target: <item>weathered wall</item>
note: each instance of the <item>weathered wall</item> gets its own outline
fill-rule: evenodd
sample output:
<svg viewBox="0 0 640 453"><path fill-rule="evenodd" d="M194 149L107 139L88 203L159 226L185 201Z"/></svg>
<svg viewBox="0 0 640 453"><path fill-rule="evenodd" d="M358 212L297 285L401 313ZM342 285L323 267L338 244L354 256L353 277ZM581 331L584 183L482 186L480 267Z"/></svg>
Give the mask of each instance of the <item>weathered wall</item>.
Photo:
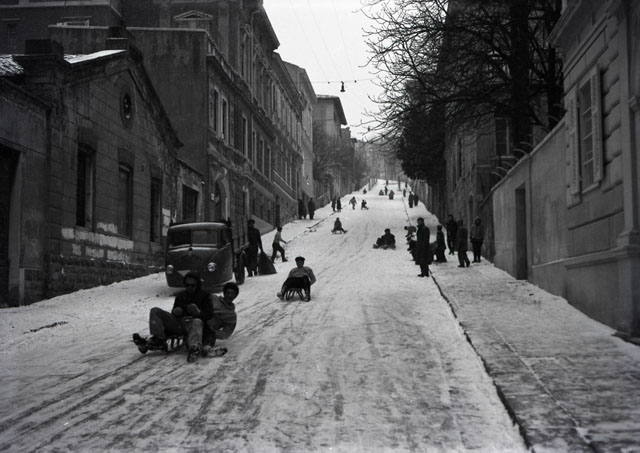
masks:
<svg viewBox="0 0 640 453"><path fill-rule="evenodd" d="M0 306L17 305L41 299L45 293L42 253L47 234L45 219L46 213L46 203L48 199L46 155L47 151L47 109L45 105L15 87L0 81L0 158L2 162L0 173L0 182L2 189L0 200L0 212L4 213L0 228Z"/></svg>

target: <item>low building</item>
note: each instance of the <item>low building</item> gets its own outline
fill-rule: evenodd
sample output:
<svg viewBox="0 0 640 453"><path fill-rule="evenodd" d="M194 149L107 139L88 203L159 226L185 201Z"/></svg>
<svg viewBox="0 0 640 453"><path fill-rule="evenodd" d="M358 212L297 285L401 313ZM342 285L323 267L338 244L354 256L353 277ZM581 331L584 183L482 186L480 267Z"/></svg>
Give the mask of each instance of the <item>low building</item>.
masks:
<svg viewBox="0 0 640 453"><path fill-rule="evenodd" d="M181 168L177 155L180 142L142 64L141 56L134 48L105 50L87 55L64 55L62 47L52 40L28 41L25 55L0 55L0 179L4 184L0 204L6 213L0 228L0 305L20 305L80 289L144 275L161 268L166 230L171 221L183 218L198 218L202 209L189 194L200 192L201 175L187 167Z"/></svg>

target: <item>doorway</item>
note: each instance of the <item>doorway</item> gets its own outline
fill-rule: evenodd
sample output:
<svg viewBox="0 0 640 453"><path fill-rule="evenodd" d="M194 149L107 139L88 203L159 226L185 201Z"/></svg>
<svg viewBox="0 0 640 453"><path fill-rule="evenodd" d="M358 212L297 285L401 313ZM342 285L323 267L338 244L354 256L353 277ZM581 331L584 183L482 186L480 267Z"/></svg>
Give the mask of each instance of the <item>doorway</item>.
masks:
<svg viewBox="0 0 640 453"><path fill-rule="evenodd" d="M516 203L516 239L515 262L515 275L517 279L522 279L524 280L528 278L527 234L527 229L526 214L527 210L526 199L526 190L524 185L515 190Z"/></svg>
<svg viewBox="0 0 640 453"><path fill-rule="evenodd" d="M18 221L18 216L4 215L0 217L0 307L5 307L18 304L18 300L10 301L9 292L10 262L11 264L10 256L11 220L14 216L14 222ZM14 184L16 173L18 158L18 153L4 147L0 147L0 187L4 188L0 193L0 212L8 214L12 212L11 207L12 194L14 193Z"/></svg>

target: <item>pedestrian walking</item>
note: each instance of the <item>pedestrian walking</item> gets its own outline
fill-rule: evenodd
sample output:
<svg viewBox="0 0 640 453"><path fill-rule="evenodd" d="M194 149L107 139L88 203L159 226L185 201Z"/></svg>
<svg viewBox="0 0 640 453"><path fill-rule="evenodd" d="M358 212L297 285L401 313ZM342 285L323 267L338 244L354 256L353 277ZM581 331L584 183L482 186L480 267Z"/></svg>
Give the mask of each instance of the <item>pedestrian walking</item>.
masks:
<svg viewBox="0 0 640 453"><path fill-rule="evenodd" d="M469 258L467 257L468 243L468 231L461 218L458 222L458 229L457 234L456 247L458 256L459 266L457 266L462 268L470 266Z"/></svg>
<svg viewBox="0 0 640 453"><path fill-rule="evenodd" d="M424 219L421 217L417 219L417 231L416 233L417 239L415 247L415 263L420 266L421 272L418 276L421 277L429 277L429 264L431 264L433 259L433 254L430 245L430 230L424 223Z"/></svg>
<svg viewBox="0 0 640 453"><path fill-rule="evenodd" d="M414 200L414 196L412 192L410 192L408 198L408 200L409 208L413 208Z"/></svg>
<svg viewBox="0 0 640 453"><path fill-rule="evenodd" d="M484 238L484 228L479 217L475 217L474 223L471 227L470 232L470 240L472 245L473 257L473 263L481 263L481 251Z"/></svg>
<svg viewBox="0 0 640 453"><path fill-rule="evenodd" d="M384 194L387 195L388 193L388 188L385 184L384 190Z"/></svg>
<svg viewBox="0 0 640 453"><path fill-rule="evenodd" d="M310 198L308 202L308 211L309 219L312 220L314 216L316 208L313 198Z"/></svg>
<svg viewBox="0 0 640 453"><path fill-rule="evenodd" d="M349 202L352 206L352 209L355 210L355 207L357 203L357 201L354 195L350 200Z"/></svg>
<svg viewBox="0 0 640 453"><path fill-rule="evenodd" d="M442 225L437 225L436 242L436 262L441 263L448 262L445 255L446 251L446 246L445 237L443 231Z"/></svg>
<svg viewBox="0 0 640 453"><path fill-rule="evenodd" d="M406 196L406 189L403 189L403 198L407 197Z"/></svg>
<svg viewBox="0 0 640 453"><path fill-rule="evenodd" d="M336 210L339 212L341 212L341 202L340 198L337 198L336 205Z"/></svg>
<svg viewBox="0 0 640 453"><path fill-rule="evenodd" d="M334 213L336 210L336 199L335 197L332 199L331 206Z"/></svg>
<svg viewBox="0 0 640 453"><path fill-rule="evenodd" d="M280 252L282 262L287 262L287 259L285 257L285 252L284 248L279 243L288 243L282 237L282 227L278 225L276 233L274 236L272 245L273 251L271 258L271 261L274 262L278 252Z"/></svg>
<svg viewBox="0 0 640 453"><path fill-rule="evenodd" d="M458 225L451 213L448 217L448 220L446 224L447 238L447 244L449 248L449 254L452 255L454 254L457 237Z"/></svg>

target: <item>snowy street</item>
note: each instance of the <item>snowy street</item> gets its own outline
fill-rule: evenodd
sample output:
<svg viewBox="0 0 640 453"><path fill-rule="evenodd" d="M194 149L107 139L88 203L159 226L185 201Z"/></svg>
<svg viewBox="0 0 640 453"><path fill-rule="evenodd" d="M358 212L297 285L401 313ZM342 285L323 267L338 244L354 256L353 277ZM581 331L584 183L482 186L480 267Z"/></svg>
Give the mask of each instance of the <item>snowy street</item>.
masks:
<svg viewBox="0 0 640 453"><path fill-rule="evenodd" d="M140 354L131 341L132 332L148 335L148 311L155 305L170 310L175 290L167 288L162 274L79 292L28 306L3 310L0 324L3 346L0 356L2 394L0 401L0 451L224 451L526 451L524 444L478 359L432 279L418 278L419 270L406 250L403 227L425 212L424 207L408 209L399 190L394 201L378 195L376 187L366 195L370 210L346 209L334 214L329 206L319 209L314 220L300 220L284 226L288 263L275 262L279 274L247 278L236 301L239 320L235 334L223 344L230 350L226 356L187 363L186 352ZM312 288L312 302L281 301L274 297L297 255L303 255L319 280ZM374 250L372 245L388 226L400 245L394 250ZM334 236L330 231L337 215L348 233ZM265 250L270 253L272 232L262 237ZM435 218L427 217L426 222L435 236Z"/></svg>

